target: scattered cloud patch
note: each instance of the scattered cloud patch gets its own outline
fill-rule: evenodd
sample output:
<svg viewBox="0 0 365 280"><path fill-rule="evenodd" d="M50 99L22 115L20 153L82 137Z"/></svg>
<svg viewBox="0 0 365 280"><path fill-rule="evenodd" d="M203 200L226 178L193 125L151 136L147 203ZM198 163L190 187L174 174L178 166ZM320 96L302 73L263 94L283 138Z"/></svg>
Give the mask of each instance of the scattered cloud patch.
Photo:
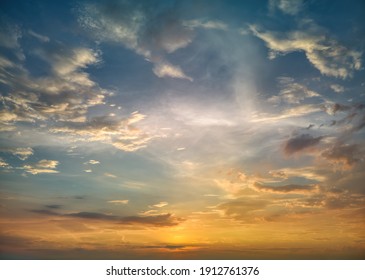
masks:
<svg viewBox="0 0 365 280"><path fill-rule="evenodd" d="M183 21L176 17L176 14L168 10L157 13L147 13L150 8L148 4L132 5L127 2L104 2L99 4L93 3L88 3L80 7L78 21L83 28L89 31L92 36L101 41L121 43L126 47L145 57L146 59L154 64L153 72L159 77L168 77L186 79L192 82L192 78L186 75L179 66L174 66L163 58L164 54L172 53L189 45L192 41L194 36L192 27L184 26ZM208 24L206 22L206 26L213 26L212 23Z"/></svg>
<svg viewBox="0 0 365 280"><path fill-rule="evenodd" d="M37 163L31 165L29 164L22 167L25 171L34 175L46 173L58 173L60 172L56 170L56 168L59 163L58 161L54 160L48 160L44 159L42 160L41 160Z"/></svg>
<svg viewBox="0 0 365 280"><path fill-rule="evenodd" d="M0 150L2 152L10 153L17 157L21 160L23 161L27 159L32 155L33 155L34 152L32 148L28 147L24 148L20 147L18 148L4 148Z"/></svg>

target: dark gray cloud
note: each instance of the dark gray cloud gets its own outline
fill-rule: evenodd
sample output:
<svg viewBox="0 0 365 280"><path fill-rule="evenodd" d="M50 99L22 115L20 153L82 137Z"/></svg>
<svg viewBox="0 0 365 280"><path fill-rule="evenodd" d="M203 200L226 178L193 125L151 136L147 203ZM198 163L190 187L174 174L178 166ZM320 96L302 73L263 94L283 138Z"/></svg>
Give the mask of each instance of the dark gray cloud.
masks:
<svg viewBox="0 0 365 280"><path fill-rule="evenodd" d="M340 119L332 120L330 126L336 126L341 128L347 132L345 133L351 133L359 131L365 127L365 105L361 103L348 105L337 103L333 104L323 106L323 110L329 114L334 116L339 115L336 113L342 113L346 115Z"/></svg>
<svg viewBox="0 0 365 280"><path fill-rule="evenodd" d="M106 214L95 212L77 212L65 214L59 213L51 210L43 209L35 209L33 210L29 210L30 212L48 216L69 217L94 220L99 221L108 221L123 224L129 225L129 224L161 227L166 226L173 226L177 225L183 221L184 219L176 217L173 214L169 213L147 216L119 216Z"/></svg>
<svg viewBox="0 0 365 280"><path fill-rule="evenodd" d="M322 136L318 137L314 137L308 134L303 134L296 136L287 140L284 147L284 151L287 155L291 155L311 147L315 146L320 143L320 142L323 138Z"/></svg>
<svg viewBox="0 0 365 280"><path fill-rule="evenodd" d="M355 144L336 143L336 144L324 151L322 154L323 157L335 163L341 163L350 167L352 166L360 160L360 155L361 155L359 146Z"/></svg>
<svg viewBox="0 0 365 280"><path fill-rule="evenodd" d="M46 208L53 209L58 209L62 208L62 205L55 204L51 204L49 205L45 205Z"/></svg>

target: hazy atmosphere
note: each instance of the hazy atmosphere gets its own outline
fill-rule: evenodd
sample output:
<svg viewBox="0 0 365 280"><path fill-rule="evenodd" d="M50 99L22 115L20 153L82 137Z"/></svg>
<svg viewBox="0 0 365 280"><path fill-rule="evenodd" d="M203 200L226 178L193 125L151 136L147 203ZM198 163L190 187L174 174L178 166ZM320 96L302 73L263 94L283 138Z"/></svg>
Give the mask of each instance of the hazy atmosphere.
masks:
<svg viewBox="0 0 365 280"><path fill-rule="evenodd" d="M365 259L365 91L364 51L365 45L365 1L295 0L243 1L196 0L178 1L33 1L8 0L0 2L0 259Z"/></svg>

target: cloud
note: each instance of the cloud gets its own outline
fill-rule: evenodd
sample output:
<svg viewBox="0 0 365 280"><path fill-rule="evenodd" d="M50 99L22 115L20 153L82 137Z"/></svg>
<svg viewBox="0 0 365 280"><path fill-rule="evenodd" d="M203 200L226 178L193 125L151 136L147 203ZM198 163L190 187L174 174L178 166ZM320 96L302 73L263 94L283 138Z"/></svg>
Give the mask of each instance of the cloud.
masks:
<svg viewBox="0 0 365 280"><path fill-rule="evenodd" d="M49 37L42 35L37 33L32 30L28 30L28 34L32 36L40 41L44 43L46 43L50 41Z"/></svg>
<svg viewBox="0 0 365 280"><path fill-rule="evenodd" d="M4 168L8 168L9 166L9 164L1 158L0 159L0 167Z"/></svg>
<svg viewBox="0 0 365 280"><path fill-rule="evenodd" d="M337 143L336 144L326 150L322 153L322 156L327 159L333 163L342 165L345 167L349 168L353 166L361 159L357 156L361 155L360 150L358 145L354 144L350 145L351 144Z"/></svg>
<svg viewBox="0 0 365 280"><path fill-rule="evenodd" d="M185 74L183 72L180 67L176 66L173 65L167 62L158 62L160 63L156 63L153 69L153 71L155 75L161 78L164 77L168 77L175 78L186 79L190 81L193 81L193 79Z"/></svg>
<svg viewBox="0 0 365 280"><path fill-rule="evenodd" d="M263 40L271 51L269 56L273 59L279 54L285 55L285 54L293 52L304 52L308 60L324 75L336 77L345 79L352 76L354 70L361 70L361 57L362 53L358 51L352 50L340 44L334 39L330 38L325 30L316 25L311 21L303 23L299 30L286 32L261 31L257 26L251 24L250 28L253 34L257 37Z"/></svg>
<svg viewBox="0 0 365 280"><path fill-rule="evenodd" d="M180 67L172 65L163 58L164 54L172 53L187 46L192 42L194 34L192 28L185 26L174 11L170 10L161 10L151 14L149 4L134 5L128 2L106 1L102 3L96 4L87 3L78 9L78 20L80 24L84 29L88 30L93 37L100 41L119 43L141 55L154 64L153 71L158 77L168 77L186 79L192 81L192 79L184 73Z"/></svg>
<svg viewBox="0 0 365 280"><path fill-rule="evenodd" d="M117 178L117 176L113 174L109 173L104 173L104 176L112 178Z"/></svg>
<svg viewBox="0 0 365 280"><path fill-rule="evenodd" d="M97 160L88 160L90 161L83 163L86 164L91 164L94 165L99 164L101 163Z"/></svg>
<svg viewBox="0 0 365 280"><path fill-rule="evenodd" d="M166 202L160 202L157 204L153 205L153 207L161 208L166 206L169 204Z"/></svg>
<svg viewBox="0 0 365 280"><path fill-rule="evenodd" d="M299 13L302 10L303 6L303 0L269 0L269 9L272 11L276 9L278 9L284 13L287 14L291 15L295 15Z"/></svg>
<svg viewBox="0 0 365 280"><path fill-rule="evenodd" d="M345 91L344 87L340 85L336 84L332 84L331 86L330 84L330 87L333 91L337 93L341 93Z"/></svg>
<svg viewBox="0 0 365 280"><path fill-rule="evenodd" d="M7 23L9 22L5 22L3 17L1 17L0 20L0 26L2 27L0 30L0 46L5 48L10 49L14 52L16 58L21 61L25 59L25 57L22 49L19 43L19 39L23 36L21 29L18 25L12 24Z"/></svg>
<svg viewBox="0 0 365 280"><path fill-rule="evenodd" d="M33 155L33 151L34 152L32 148L28 147L24 148L21 147L17 148L4 148L0 149L1 152L5 152L13 154L13 155L18 157L20 159L24 161L25 160L30 156Z"/></svg>
<svg viewBox="0 0 365 280"><path fill-rule="evenodd" d="M308 89L306 86L296 83L293 78L287 77L279 77L278 79L281 89L279 95L272 96L272 97L267 100L274 103L277 103L281 101L285 102L289 104L298 104L306 98L317 97L321 96L317 93Z"/></svg>
<svg viewBox="0 0 365 280"><path fill-rule="evenodd" d="M283 168L269 171L269 174L276 178L287 179L290 177L297 177L304 178L309 180L313 180L319 182L323 182L327 180L327 172L317 167L302 167L298 168Z"/></svg>
<svg viewBox="0 0 365 280"><path fill-rule="evenodd" d="M63 214L50 210L37 209L33 210L30 210L30 212L50 216L55 216L69 218L74 218L87 219L91 220L100 221L113 222L118 224L133 225L141 225L157 227L175 226L181 223L184 219L176 217L170 213L154 215L144 216L118 216L95 212L75 212L73 213Z"/></svg>
<svg viewBox="0 0 365 280"><path fill-rule="evenodd" d="M359 131L365 127L365 105L361 103L356 104L352 104L346 105L338 103L327 103L322 106L323 110L330 115L336 115L337 112L341 112L345 113L345 117L341 119L333 120L330 126L335 126L342 127L345 133L353 133Z"/></svg>
<svg viewBox="0 0 365 280"><path fill-rule="evenodd" d="M310 185L302 185L292 184L280 186L271 186L263 185L255 182L254 187L255 189L262 192L277 193L295 193L306 194L314 192L318 190L318 186Z"/></svg>
<svg viewBox="0 0 365 280"><path fill-rule="evenodd" d="M129 200L111 200L109 201L108 202L108 203L119 204L128 204L129 202Z"/></svg>
<svg viewBox="0 0 365 280"><path fill-rule="evenodd" d="M304 104L306 105L301 105L290 107L292 108L285 109L281 112L279 114L257 113L253 114L251 117L250 122L254 122L275 123L281 120L304 116L307 115L321 111L321 107L319 105L313 104Z"/></svg>
<svg viewBox="0 0 365 280"><path fill-rule="evenodd" d="M42 159L44 160L40 160L36 165L36 167L41 168L49 168L53 169L56 168L59 163L58 161L54 160L48 160Z"/></svg>
<svg viewBox="0 0 365 280"><path fill-rule="evenodd" d="M51 204L49 205L45 205L46 208L53 209L58 209L62 208L62 205L56 204Z"/></svg>
<svg viewBox="0 0 365 280"><path fill-rule="evenodd" d="M265 199L259 198L251 199L253 198L245 198L241 197L218 205L216 208L224 213L226 216L249 223L257 222L262 220L263 212L266 207L270 205L270 201Z"/></svg>
<svg viewBox="0 0 365 280"><path fill-rule="evenodd" d="M59 171L55 170L59 162L55 160L48 160L42 159L44 160L40 160L39 162L32 165L25 165L21 168L23 169L27 172L33 174L33 175L45 173L59 173Z"/></svg>
<svg viewBox="0 0 365 280"><path fill-rule="evenodd" d="M315 146L320 143L320 141L324 138L322 137L314 137L308 134L302 134L297 136L296 136L287 140L284 147L284 151L287 155L291 155L311 147Z"/></svg>
<svg viewBox="0 0 365 280"><path fill-rule="evenodd" d="M221 21L211 20L198 20L194 19L196 20L189 20L183 21L183 25L187 27L192 29L199 28L210 29L223 30L227 30L228 28L227 24Z"/></svg>
<svg viewBox="0 0 365 280"><path fill-rule="evenodd" d="M105 116L95 117L90 120L83 122L73 122L63 123L58 126L54 126L50 131L54 133L63 135L70 136L73 141L80 141L89 142L96 141L109 144L121 150L130 152L138 150L145 147L150 140L154 138L154 136L150 136L133 125L146 117L138 112L134 112L129 117L120 119L115 117Z"/></svg>
<svg viewBox="0 0 365 280"><path fill-rule="evenodd" d="M4 127L13 128L17 122L35 123L40 121L67 122L81 122L86 120L88 108L98 105L103 104L105 96L112 94L106 90L100 88L95 82L90 79L89 74L83 70L100 62L99 54L92 49L66 46L58 42L51 42L46 45L40 47L33 53L46 62L50 68L49 74L36 78L32 76L22 63L5 64L0 65L0 73L3 78L2 82L9 87L11 94L5 94L1 96L2 108L0 112L0 124Z"/></svg>

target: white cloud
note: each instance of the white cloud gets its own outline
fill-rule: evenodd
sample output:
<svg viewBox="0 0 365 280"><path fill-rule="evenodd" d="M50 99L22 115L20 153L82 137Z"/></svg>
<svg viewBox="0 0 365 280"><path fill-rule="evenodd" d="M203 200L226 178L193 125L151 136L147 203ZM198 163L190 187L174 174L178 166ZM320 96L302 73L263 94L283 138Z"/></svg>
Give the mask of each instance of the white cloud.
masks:
<svg viewBox="0 0 365 280"><path fill-rule="evenodd" d="M322 170L317 167L302 167L298 168L285 168L274 170L269 171L269 174L273 176L274 177L279 178L286 179L290 177L298 177L316 181L319 182L323 182L327 179L326 172Z"/></svg>
<svg viewBox="0 0 365 280"><path fill-rule="evenodd" d="M38 174L47 173L59 173L59 171L55 170L55 169L59 163L58 161L54 160L47 160L43 159L36 163L31 165L24 165L23 168L25 171L34 175Z"/></svg>
<svg viewBox="0 0 365 280"><path fill-rule="evenodd" d="M169 204L166 202L160 202L152 206L154 207L161 208L166 206Z"/></svg>
<svg viewBox="0 0 365 280"><path fill-rule="evenodd" d="M19 147L21 148L5 148L0 150L3 152L5 152L10 153L22 160L26 160L29 156L33 155L33 149L29 147L23 148Z"/></svg>
<svg viewBox="0 0 365 280"><path fill-rule="evenodd" d="M28 34L34 37L40 41L44 43L48 42L50 41L49 37L42 35L37 33L32 30L30 30L29 29Z"/></svg>
<svg viewBox="0 0 365 280"><path fill-rule="evenodd" d="M330 87L333 91L337 93L341 93L345 91L345 88L342 86L337 84L334 84L330 85Z"/></svg>
<svg viewBox="0 0 365 280"><path fill-rule="evenodd" d="M183 24L185 26L193 29L196 28L214 29L221 30L227 30L228 28L227 24L224 23L224 22L213 20L206 20L208 21L200 20L187 20L189 21L184 21Z"/></svg>
<svg viewBox="0 0 365 280"><path fill-rule="evenodd" d="M104 173L104 176L112 178L117 178L117 176L111 173Z"/></svg>
<svg viewBox="0 0 365 280"><path fill-rule="evenodd" d="M129 202L129 200L110 200L112 201L108 201L108 203L119 204L128 204Z"/></svg>
<svg viewBox="0 0 365 280"><path fill-rule="evenodd" d="M252 115L250 121L253 122L259 122L274 123L281 120L304 116L310 114L318 112L322 111L321 110L320 106L316 105L308 104L304 105L301 105L292 107L288 109L283 110L280 114L276 114L260 113Z"/></svg>
<svg viewBox="0 0 365 280"><path fill-rule="evenodd" d="M254 35L263 40L271 51L270 58L275 58L277 54L286 54L292 52L299 51L304 52L308 60L324 75L342 78L344 79L352 76L354 70L361 70L361 57L362 53L358 51L352 50L338 43L335 39L329 38L324 30L310 21L299 30L287 32L260 31L257 26L251 25L250 28Z"/></svg>
<svg viewBox="0 0 365 280"><path fill-rule="evenodd" d="M132 6L127 3L119 2L110 7L110 3L92 4L88 3L82 6L79 10L79 22L82 27L89 31L91 35L97 39L102 41L122 43L126 47L145 57L146 59L154 64L153 72L160 78L168 77L184 79L192 81L178 66L174 66L163 58L164 53L172 53L179 49L184 48L192 42L194 34L192 28L184 26L183 22L173 16L168 12L155 14L147 12L148 8L144 5L136 6ZM213 22L204 24L213 28Z"/></svg>
<svg viewBox="0 0 365 280"><path fill-rule="evenodd" d="M46 46L38 49L36 53L44 60L48 63L52 70L50 74L41 78L33 78L29 73L21 64L11 63L2 63L0 58L0 70L2 72L7 85L11 90L12 94L7 96L2 96L1 99L4 105L0 113L0 123L5 127L12 127L18 122L35 122L45 120L63 121L72 122L82 122L86 120L86 115L89 108L93 106L103 104L105 96L111 94L107 90L101 89L89 76L83 69L100 61L99 56L95 51L85 48L71 48L60 43L50 43ZM7 67L11 69L2 70Z"/></svg>
<svg viewBox="0 0 365 280"><path fill-rule="evenodd" d="M0 159L0 167L4 168L9 167L9 164L6 162L1 158Z"/></svg>
<svg viewBox="0 0 365 280"><path fill-rule="evenodd" d="M83 163L86 164L90 164L95 165L96 164L100 164L100 162L96 160L88 160L90 161Z"/></svg>
<svg viewBox="0 0 365 280"><path fill-rule="evenodd" d="M283 101L290 104L298 104L303 100L307 98L316 97L321 97L318 93L308 89L306 86L300 84L295 82L293 78L287 77L282 77L278 78L281 89L279 95L273 96L267 100L274 103L279 103L277 102Z"/></svg>
<svg viewBox="0 0 365 280"><path fill-rule="evenodd" d="M295 15L301 11L303 7L303 0L269 0L269 9L271 10L278 9L282 11L284 13L291 15Z"/></svg>
<svg viewBox="0 0 365 280"><path fill-rule="evenodd" d="M40 160L36 165L36 167L43 168L48 168L52 169L56 168L59 163L58 161L54 160L48 160L42 159L44 160Z"/></svg>
<svg viewBox="0 0 365 280"><path fill-rule="evenodd" d="M161 78L164 77L168 77L175 78L186 79L190 81L193 81L193 79L185 74L179 66L175 66L167 62L159 62L161 63L156 63L153 69L154 74L159 77Z"/></svg>
<svg viewBox="0 0 365 280"><path fill-rule="evenodd" d="M52 128L50 131L54 133L70 137L70 141L99 142L112 145L118 149L131 152L146 147L149 142L154 138L154 136L150 136L135 126L135 124L141 121L145 118L145 115L135 112L128 117L123 119L117 119L113 117L106 116L96 117L90 120L88 120L82 123L68 123L61 126Z"/></svg>

